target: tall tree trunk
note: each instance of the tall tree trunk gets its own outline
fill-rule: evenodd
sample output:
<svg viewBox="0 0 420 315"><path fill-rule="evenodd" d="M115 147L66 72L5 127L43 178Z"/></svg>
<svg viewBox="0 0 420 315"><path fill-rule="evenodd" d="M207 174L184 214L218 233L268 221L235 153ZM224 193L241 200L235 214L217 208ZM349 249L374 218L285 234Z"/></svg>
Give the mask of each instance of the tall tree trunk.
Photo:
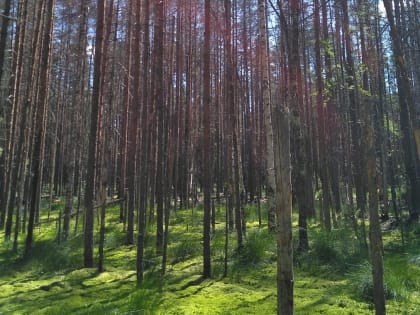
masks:
<svg viewBox="0 0 420 315"><path fill-rule="evenodd" d="M323 95L324 91L322 71L321 52L320 41L321 43L320 22L320 13L319 0L314 0L314 19L315 41L315 55L316 89L316 102L318 118L318 131L319 153L319 172L322 188L322 215L321 222L323 222L326 230L331 231L330 198L330 190L328 178L327 157L326 139L327 135L326 130L326 111L324 108L324 97Z"/></svg>
<svg viewBox="0 0 420 315"><path fill-rule="evenodd" d="M380 223L378 211L378 197L377 193L378 185L377 181L376 160L374 133L371 116L365 107L364 112L366 127L366 139L368 156L367 157L367 178L368 194L369 216L369 235L371 255L372 265L373 287L373 298L375 306L375 315L381 315L385 314L385 301L383 277L382 244L382 240Z"/></svg>
<svg viewBox="0 0 420 315"><path fill-rule="evenodd" d="M148 138L147 136L149 131L148 112L148 89L149 67L149 15L150 5L149 0L142 0L142 29L143 39L142 72L143 84L142 107L141 129L142 127L140 149L141 149L140 160L140 206L138 218L137 254L136 265L137 282L140 283L143 281L144 264L143 258L144 254L144 248L146 229L145 231L146 223L147 195L148 186L147 188L148 156Z"/></svg>
<svg viewBox="0 0 420 315"><path fill-rule="evenodd" d="M6 0L4 4L4 8L2 14L1 30L0 35L0 80L2 79L4 66L5 55L7 42L8 34L8 30L10 18L9 17L11 9L12 1L10 0Z"/></svg>
<svg viewBox="0 0 420 315"><path fill-rule="evenodd" d="M282 315L289 315L293 314L293 259L292 232L292 201L291 172L290 145L290 120L287 110L279 108L273 111L273 128L275 137L274 150L276 174L276 189L277 241L277 314Z"/></svg>
<svg viewBox="0 0 420 315"><path fill-rule="evenodd" d="M77 133L73 130L78 128L77 119L77 114L81 109L79 106L83 99L84 79L83 81L84 74L78 69L85 70L85 60L86 27L87 20L86 9L86 1L82 0L80 6L80 21L78 25L77 41L75 54L77 58L76 64L76 68L78 72L74 74L72 85L73 91L72 104L69 115L70 119L68 133L70 136L69 151L69 155L66 162L67 180L65 191L66 193L66 198L64 211L63 230L63 239L67 240L70 230L70 218L72 213L76 174L77 142ZM52 187L52 180L50 184Z"/></svg>
<svg viewBox="0 0 420 315"><path fill-rule="evenodd" d="M369 217L369 235L372 265L373 287L373 299L375 306L375 315L385 315L385 299L383 278L382 243L382 238L378 210L379 210L378 201L378 182L376 164L376 150L373 119L375 112L374 110L368 111L373 100L368 96L361 95L361 118L364 122L365 128L364 132L366 140L367 150L367 185L368 195ZM364 91L370 91L368 69L372 68L371 57L371 49L367 49L367 38L370 34L365 33L365 27L369 26L369 20L364 15L360 17L360 39L362 62L366 67L362 74L362 87ZM368 2L363 0L359 0L359 4L361 12L368 13Z"/></svg>
<svg viewBox="0 0 420 315"><path fill-rule="evenodd" d="M210 156L211 152L210 135L210 109L211 105L210 88L210 80L211 76L210 71L210 38L211 26L210 17L211 11L210 0L205 0L204 15L204 35L203 58L203 117L202 151L203 171L203 182L204 204L203 227L203 277L208 279L211 275L210 236L211 202L211 179Z"/></svg>
<svg viewBox="0 0 420 315"><path fill-rule="evenodd" d="M260 50L259 52L260 56L260 71L259 76L261 79L261 92L264 121L265 139L266 173L266 187L268 203L268 227L270 231L274 231L275 227L275 211L276 207L275 202L276 183L275 176L273 139L272 112L270 88L269 64L267 35L266 6L266 0L258 0L258 20L259 36L258 38Z"/></svg>
<svg viewBox="0 0 420 315"><path fill-rule="evenodd" d="M228 145L232 147L233 153L231 156L226 157L233 160L229 163L232 168L230 172L231 176L229 186L232 188L230 193L234 196L235 208L235 226L237 234L238 249L242 247L243 239L242 230L241 209L239 163L238 141L237 128L237 115L236 111L234 89L235 91L235 81L233 60L231 36L232 38L232 28L231 24L232 14L231 0L224 0L225 18L225 37L224 35L225 43L225 60L226 66L225 70L226 96L226 103L229 119L229 133Z"/></svg>
<svg viewBox="0 0 420 315"><path fill-rule="evenodd" d="M366 184L364 179L366 175L365 151L364 141L362 134L362 127L359 123L360 115L360 108L356 92L357 91L356 86L357 85L352 43L350 31L348 5L347 1L341 0L341 6L343 13L343 21L344 41L346 52L345 70L346 72L346 82L348 91L349 105L349 112L352 143L353 147L351 152L352 158L352 164L354 183L356 190L356 199L362 222L362 236L363 246L367 248L367 243L365 223L366 205Z"/></svg>
<svg viewBox="0 0 420 315"><path fill-rule="evenodd" d="M411 203L409 209L411 219L416 221L419 217L420 211L420 178L419 171L420 149L420 124L414 104L412 94L406 63L406 60L402 46L401 39L396 24L391 0L383 0L388 20L393 50L394 60L396 67L397 80L400 111L400 122L403 135L403 148L405 156L404 162L410 187ZM414 137L414 147L412 142Z"/></svg>
<svg viewBox="0 0 420 315"><path fill-rule="evenodd" d="M12 69L12 74L9 84L9 95L12 95L12 106L10 116L9 131L7 134L5 151L3 154L5 171L4 173L1 193L0 208L1 213L0 218L0 225L2 228L6 220L6 228L5 235L6 239L10 238L13 212L13 207L9 208L9 198L12 194L11 175L12 177L15 146L15 139L17 131L18 122L17 118L21 107L20 96L19 98L21 87L21 80L23 73L23 61L27 20L27 2L19 2L17 11L18 17L14 47L13 51L16 56L13 60Z"/></svg>
<svg viewBox="0 0 420 315"><path fill-rule="evenodd" d="M299 57L299 22L301 11L301 6L300 1L296 0L289 1L290 7L290 21L286 26L286 42L289 52L295 52L296 54L289 55L289 79L287 105L285 108L276 108L273 114L274 148L274 160L276 184L277 244L277 314L293 314L293 253L292 230L292 194L291 179L290 136L290 119L289 108L299 108L298 83L298 68L300 68Z"/></svg>
<svg viewBox="0 0 420 315"><path fill-rule="evenodd" d="M125 65L126 69L125 77L124 100L124 107L122 115L122 127L120 145L120 169L118 183L118 196L121 200L120 207L120 220L124 225L126 222L126 214L127 210L125 206L127 197L126 191L127 165L128 164L127 157L128 135L129 113L129 109L131 90L132 54L132 15L130 12L127 17L126 49L126 61ZM126 6L130 8L130 2L128 2Z"/></svg>
<svg viewBox="0 0 420 315"><path fill-rule="evenodd" d="M138 122L140 111L140 60L140 30L140 5L138 1L130 1L130 14L132 14L134 19L132 36L133 36L132 50L133 66L132 68L133 72L129 75L133 77L132 92L133 98L129 107L131 116L129 124L128 145L127 178L128 192L127 215L127 223L126 244L134 244L134 223L135 211L136 189L136 174L138 171L139 165L136 164L137 158L138 128Z"/></svg>
<svg viewBox="0 0 420 315"><path fill-rule="evenodd" d="M154 83L154 95L153 97L157 114L157 144L156 167L156 179L155 183L156 191L156 251L158 255L162 255L163 245L164 193L164 178L165 154L164 131L164 125L166 118L164 114L165 108L165 101L163 97L164 93L163 71L164 35L164 1L160 0L154 3L154 10L155 21L154 25L153 58L153 72L155 76Z"/></svg>
<svg viewBox="0 0 420 315"><path fill-rule="evenodd" d="M25 243L25 255L29 254L32 247L33 237L33 231L35 220L35 216L37 211L39 198L41 191L42 164L45 139L45 118L48 106L49 79L50 61L50 55L52 39L54 0L45 0L43 3L43 12L45 24L43 25L42 40L42 46L40 56L40 67L39 80L40 84L38 92L38 97L36 106L35 123L34 127L35 135L32 156L32 166L31 171L32 175L31 184L31 203L29 213L27 236Z"/></svg>
<svg viewBox="0 0 420 315"><path fill-rule="evenodd" d="M97 154L96 150L99 132L98 127L99 122L98 120L101 109L101 85L102 77L103 49L105 14L106 7L105 4L106 0L98 0L97 5L97 12L96 35L94 62L93 87L91 105L90 128L88 150L88 156L85 193L85 211L84 234L84 267L93 267L93 228L94 224L95 174L97 159Z"/></svg>

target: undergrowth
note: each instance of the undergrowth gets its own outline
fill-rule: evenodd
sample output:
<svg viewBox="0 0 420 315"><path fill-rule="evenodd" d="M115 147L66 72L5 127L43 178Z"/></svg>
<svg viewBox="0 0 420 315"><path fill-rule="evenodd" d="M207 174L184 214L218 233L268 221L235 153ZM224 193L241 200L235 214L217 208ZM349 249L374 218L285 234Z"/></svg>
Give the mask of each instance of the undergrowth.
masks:
<svg viewBox="0 0 420 315"><path fill-rule="evenodd" d="M98 274L94 268L82 268L83 244L81 229L83 222L79 222L77 232L72 225L69 240L57 243L55 222L36 228L34 244L30 257L21 259L22 247L15 253L7 246L0 247L0 314L211 314L275 314L276 296L276 237L264 226L258 227L256 205L248 205L245 209L248 222L247 230L242 247L238 250L235 231L229 232L227 254L226 258L225 241L224 206L217 207L217 214L215 232L211 234L212 278L204 281L200 278L202 260L201 227L202 207L178 210L172 213L169 234L167 274L162 278L160 271L161 257L155 255L155 225L149 225L146 231L145 262L145 279L141 286L137 284L135 275L136 245L125 245L125 233L118 219L119 209L115 207L107 210L105 249L105 273ZM295 252L295 314L372 314L372 279L368 253L362 248L351 229L341 227L328 233L313 224L309 224L309 250L305 253ZM384 268L388 314L420 314L420 254L416 234L419 228L414 225L407 233L408 241L402 246L397 232L384 233L385 243ZM55 201L50 215L56 216L61 201ZM98 234L96 229L95 238L95 254ZM262 205L263 217L266 217L266 209ZM297 235L297 227L295 222L293 234ZM223 276L227 266L227 277Z"/></svg>

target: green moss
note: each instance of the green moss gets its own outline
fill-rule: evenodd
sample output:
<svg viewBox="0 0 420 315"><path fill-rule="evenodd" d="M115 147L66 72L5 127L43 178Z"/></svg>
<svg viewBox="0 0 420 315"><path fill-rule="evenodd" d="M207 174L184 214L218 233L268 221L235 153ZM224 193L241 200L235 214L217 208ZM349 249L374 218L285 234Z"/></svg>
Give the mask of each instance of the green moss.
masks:
<svg viewBox="0 0 420 315"><path fill-rule="evenodd" d="M258 228L256 206L247 206L247 234L242 251L237 253L235 232L229 233L228 262L228 276L223 279L224 261L224 207L217 207L216 231L211 240L213 278L202 282L201 233L202 209L180 210L172 214L169 235L167 274L162 278L159 271L161 257L155 256L154 245L155 226L151 225L147 228L146 270L144 283L138 287L135 273L136 245L124 246L125 234L118 220L119 208L115 207L107 210L107 224L105 244L105 272L98 274L95 268L82 268L82 234L71 234L68 241L57 246L55 223L44 224L36 229L34 246L31 256L24 260L19 258L21 253L11 253L11 246L0 247L0 314L155 314L274 314L276 310L276 276L275 237L267 232L266 228ZM365 258L358 250L358 243L347 229L334 230L331 234L324 234L314 226L310 226L310 252L296 257L294 293L295 314L372 314L373 308L370 299L363 299L355 289L352 274L359 272ZM398 232L385 233L385 281L396 294L394 299L387 300L388 314L420 314L420 253L416 242L412 247L401 248ZM370 279L370 268L363 270L365 279ZM414 226L409 235L416 235ZM294 222L294 235L298 230ZM5 236L0 231L0 239Z"/></svg>

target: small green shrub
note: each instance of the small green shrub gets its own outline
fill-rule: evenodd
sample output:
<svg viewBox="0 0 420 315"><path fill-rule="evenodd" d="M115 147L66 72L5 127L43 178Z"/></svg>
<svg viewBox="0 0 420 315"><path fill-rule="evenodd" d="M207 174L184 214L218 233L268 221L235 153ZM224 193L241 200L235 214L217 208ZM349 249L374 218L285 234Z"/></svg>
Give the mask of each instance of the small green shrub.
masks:
<svg viewBox="0 0 420 315"><path fill-rule="evenodd" d="M22 261L31 265L33 268L38 270L38 272L47 272L67 269L77 267L81 265L81 259L80 252L73 252L71 247L69 243L63 243L62 245L58 245L52 241L39 241L34 243L30 256L29 256Z"/></svg>
<svg viewBox="0 0 420 315"><path fill-rule="evenodd" d="M106 233L105 238L105 247L110 248L117 248L123 244L124 244L125 238L125 234L118 231L113 230Z"/></svg>
<svg viewBox="0 0 420 315"><path fill-rule="evenodd" d="M326 233L319 233L315 235L313 240L312 251L315 257L322 263L336 262L340 259L340 254L332 237Z"/></svg>
<svg viewBox="0 0 420 315"><path fill-rule="evenodd" d="M276 243L270 236L266 230L255 229L248 233L245 241L243 246L240 251L236 253L237 259L237 263L241 265L255 265L262 261L266 253L270 248L275 246L269 246Z"/></svg>
<svg viewBox="0 0 420 315"><path fill-rule="evenodd" d="M363 250L360 246L359 242L355 240L351 231L342 229L338 230L334 230L330 232L320 231L315 231L309 236L310 242L310 251L309 255L305 255L306 259L310 259L312 265L314 258L320 265L331 267L338 271L348 271L354 266L359 264L367 257Z"/></svg>
<svg viewBox="0 0 420 315"><path fill-rule="evenodd" d="M186 239L182 241L181 241L174 246L170 249L170 257L172 257L172 259L171 263L174 264L180 262L182 262L195 256L200 254L202 248L200 242L190 239Z"/></svg>

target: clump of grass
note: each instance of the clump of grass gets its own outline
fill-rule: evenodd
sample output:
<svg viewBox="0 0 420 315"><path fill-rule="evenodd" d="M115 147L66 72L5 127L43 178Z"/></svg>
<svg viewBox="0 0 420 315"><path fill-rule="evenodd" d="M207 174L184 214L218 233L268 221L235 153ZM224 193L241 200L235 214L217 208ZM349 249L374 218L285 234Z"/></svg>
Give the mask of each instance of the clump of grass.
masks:
<svg viewBox="0 0 420 315"><path fill-rule="evenodd" d="M236 261L238 265L245 266L252 266L257 264L261 262L272 247L274 247L275 242L270 234L266 230L254 229L247 234L246 240L243 246L236 254Z"/></svg>
<svg viewBox="0 0 420 315"><path fill-rule="evenodd" d="M309 265L314 266L314 259L317 263L316 265L326 266L340 272L346 271L350 270L353 266L360 264L366 257L366 254L360 246L359 242L352 236L352 232L344 229L336 230L329 232L320 230L312 232L310 236L310 253L304 256L311 261Z"/></svg>
<svg viewBox="0 0 420 315"><path fill-rule="evenodd" d="M39 241L34 244L30 258L30 263L34 265L39 271L46 272L60 270L77 267L81 264L81 260L80 253L72 253L71 247L67 244L62 245L58 245L54 242L50 241Z"/></svg>
<svg viewBox="0 0 420 315"><path fill-rule="evenodd" d="M351 281L354 293L365 301L369 302L373 302L373 288L372 267L370 263L366 262L359 266L350 276ZM389 300L390 299L394 299L399 296L398 292L387 282L384 282L384 289L385 299Z"/></svg>
<svg viewBox="0 0 420 315"><path fill-rule="evenodd" d="M125 234L115 230L112 230L108 232L105 237L105 247L110 248L117 248L123 244L124 244L125 238Z"/></svg>
<svg viewBox="0 0 420 315"><path fill-rule="evenodd" d="M201 253L201 244L195 240L193 239L184 239L178 243L170 249L170 257L172 257L172 259L171 263L174 264L185 261L198 255Z"/></svg>
<svg viewBox="0 0 420 315"><path fill-rule="evenodd" d="M122 314L153 314L161 303L162 295L160 291L161 289L161 284L160 279L158 274L151 273L147 275L144 280L142 284L132 293L128 296L128 300L126 304L123 308L119 310Z"/></svg>

